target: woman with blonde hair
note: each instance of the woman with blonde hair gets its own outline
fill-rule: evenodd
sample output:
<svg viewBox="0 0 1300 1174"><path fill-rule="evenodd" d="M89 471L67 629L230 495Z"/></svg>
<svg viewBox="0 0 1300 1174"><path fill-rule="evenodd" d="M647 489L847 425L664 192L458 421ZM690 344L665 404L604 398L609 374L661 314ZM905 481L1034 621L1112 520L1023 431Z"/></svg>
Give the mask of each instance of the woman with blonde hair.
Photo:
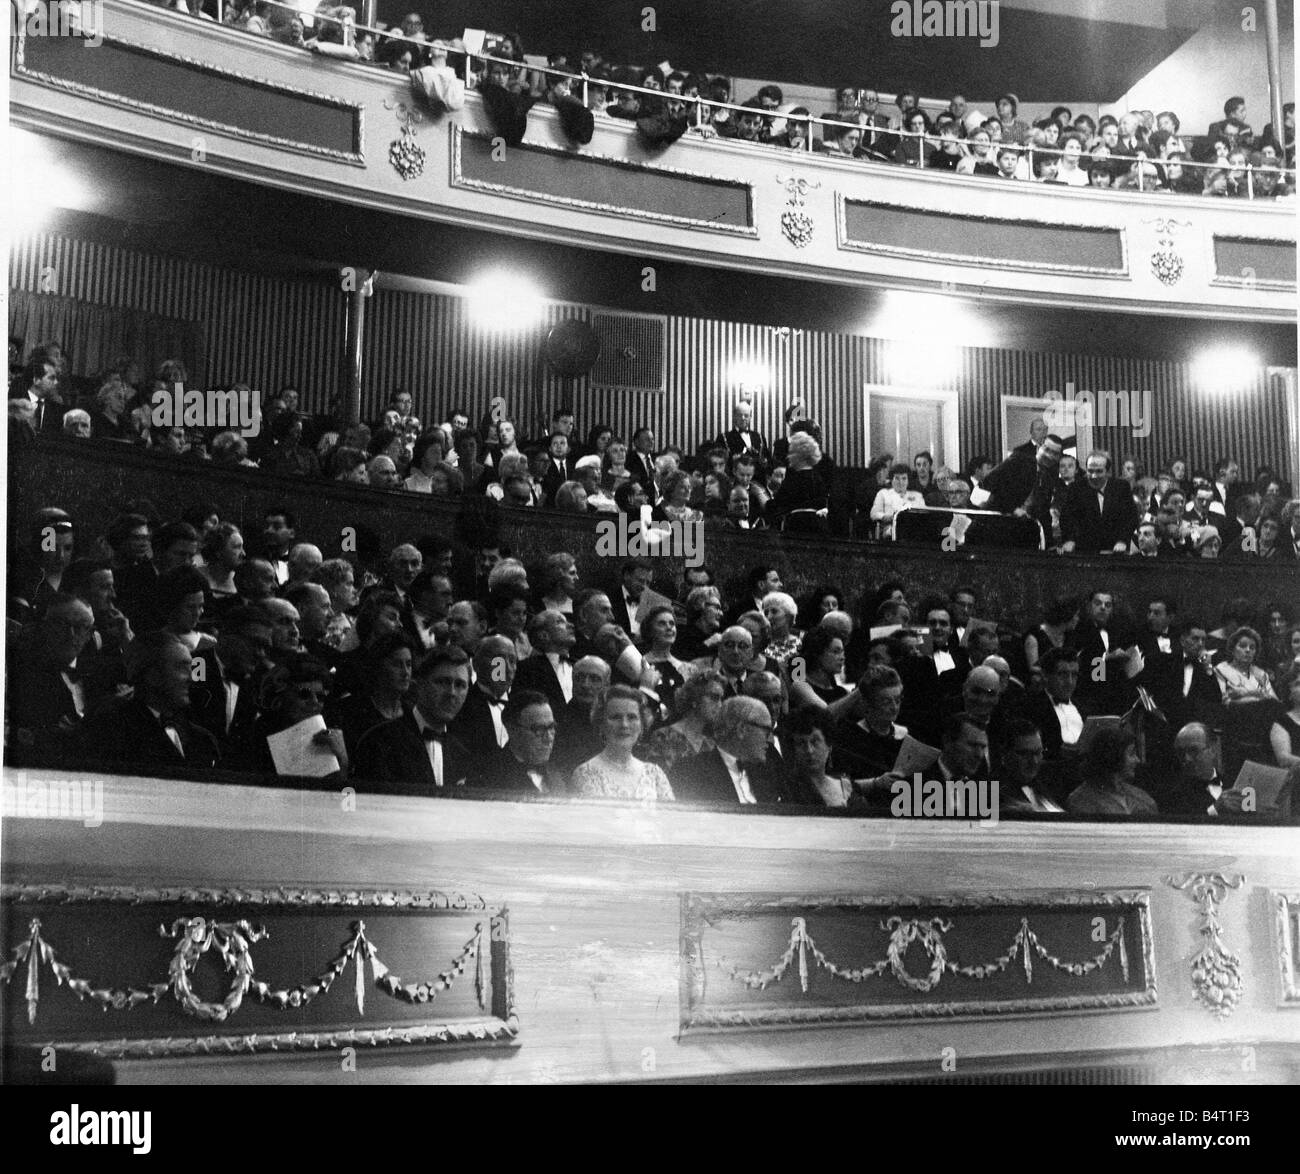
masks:
<svg viewBox="0 0 1300 1174"><path fill-rule="evenodd" d="M569 792L577 797L633 800L652 804L659 800L672 801L674 796L666 774L659 766L635 756L634 751L651 723L649 707L642 693L627 685L611 685L593 706L592 725L605 745L599 754L578 766L573 773Z"/></svg>

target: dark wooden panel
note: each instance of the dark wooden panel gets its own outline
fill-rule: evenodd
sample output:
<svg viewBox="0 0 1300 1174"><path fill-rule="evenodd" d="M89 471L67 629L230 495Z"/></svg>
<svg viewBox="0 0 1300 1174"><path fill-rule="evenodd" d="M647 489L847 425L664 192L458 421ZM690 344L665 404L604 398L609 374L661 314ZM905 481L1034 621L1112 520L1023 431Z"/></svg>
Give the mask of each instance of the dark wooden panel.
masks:
<svg viewBox="0 0 1300 1174"><path fill-rule="evenodd" d="M1215 235L1214 239L1215 269L1217 277L1246 282L1287 282L1294 286L1297 279L1296 247L1289 242Z"/></svg>
<svg viewBox="0 0 1300 1174"><path fill-rule="evenodd" d="M234 74L192 60L170 56L107 39L92 52L86 52L83 39L67 37L31 37L24 40L22 72L40 74L66 88L90 92L126 105L144 107L180 120L262 139L286 148L355 156L361 149L361 109L321 96L306 94Z"/></svg>
<svg viewBox="0 0 1300 1174"><path fill-rule="evenodd" d="M967 217L851 200L845 200L845 243L871 249L898 250L913 254L977 258L1056 272L1109 272L1122 276L1127 268L1122 233L1119 229L1046 224L971 216Z"/></svg>
<svg viewBox="0 0 1300 1174"><path fill-rule="evenodd" d="M751 195L748 185L617 160L598 159L582 154L528 145L514 146L495 158L490 137L453 131L457 162L453 170L453 184L540 198L550 202L632 216L638 213L703 228L753 227Z"/></svg>

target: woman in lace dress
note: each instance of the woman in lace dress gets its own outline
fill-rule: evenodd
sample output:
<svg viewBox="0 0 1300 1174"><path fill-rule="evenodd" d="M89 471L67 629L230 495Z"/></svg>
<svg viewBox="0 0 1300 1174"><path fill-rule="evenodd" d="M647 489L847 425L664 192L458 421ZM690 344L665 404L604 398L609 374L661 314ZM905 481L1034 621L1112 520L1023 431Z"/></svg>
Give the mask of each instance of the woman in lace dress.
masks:
<svg viewBox="0 0 1300 1174"><path fill-rule="evenodd" d="M657 800L672 801L674 797L666 775L659 766L633 757L633 750L650 723L648 709L642 694L628 686L614 684L596 704L593 714L593 725L604 741L604 749L597 756L578 766L573 772L570 793L578 797L613 798L653 803Z"/></svg>

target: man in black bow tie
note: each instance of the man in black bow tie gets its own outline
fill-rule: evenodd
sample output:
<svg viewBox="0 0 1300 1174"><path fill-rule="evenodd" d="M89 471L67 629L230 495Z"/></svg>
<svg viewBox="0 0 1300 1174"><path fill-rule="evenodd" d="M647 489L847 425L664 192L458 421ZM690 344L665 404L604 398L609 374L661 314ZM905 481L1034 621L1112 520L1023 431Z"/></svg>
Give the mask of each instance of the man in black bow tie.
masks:
<svg viewBox="0 0 1300 1174"><path fill-rule="evenodd" d="M543 694L532 690L515 689L504 707L504 720L509 737L504 752L495 760L482 763L473 784L501 791L528 794L563 795L566 791L565 779L551 762L558 729L553 709Z"/></svg>
<svg viewBox="0 0 1300 1174"><path fill-rule="evenodd" d="M515 678L518 660L514 642L505 636L491 634L481 641L473 657L474 682L469 689L465 703L450 724L450 730L464 745L473 749L480 760L495 758L507 744L508 733L502 716Z"/></svg>
<svg viewBox="0 0 1300 1174"><path fill-rule="evenodd" d="M576 641L576 633L570 618L562 613L545 610L532 616L526 631L534 653L518 664L515 683L518 688L540 692L545 696L555 715L563 712L573 696L573 666L569 655Z"/></svg>
<svg viewBox="0 0 1300 1174"><path fill-rule="evenodd" d="M215 767L220 757L217 742L211 733L188 718L193 661L189 648L173 635L159 629L136 638L128 651L128 669L134 690L133 698L110 706L85 724L81 737L87 757L124 766L152 763L204 768Z"/></svg>
<svg viewBox="0 0 1300 1174"><path fill-rule="evenodd" d="M56 595L39 622L25 629L9 673L9 727L15 745L38 750L65 748L100 700L93 682L84 676L83 654L94 634L95 618L90 605L69 595Z"/></svg>
<svg viewBox="0 0 1300 1174"><path fill-rule="evenodd" d="M462 742L448 731L448 724L460 713L469 692L470 658L458 647L435 648L415 667L413 687L415 707L404 716L375 726L358 741L353 775L364 782L376 784L375 789L391 793L426 796L441 794L464 784L472 765L472 755Z"/></svg>

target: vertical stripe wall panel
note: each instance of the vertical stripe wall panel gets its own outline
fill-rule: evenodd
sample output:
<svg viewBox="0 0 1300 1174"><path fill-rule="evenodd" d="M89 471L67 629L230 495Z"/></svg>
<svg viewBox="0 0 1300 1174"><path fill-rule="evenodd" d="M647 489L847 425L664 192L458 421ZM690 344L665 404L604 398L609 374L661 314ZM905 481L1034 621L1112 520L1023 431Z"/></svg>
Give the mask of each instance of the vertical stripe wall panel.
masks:
<svg viewBox="0 0 1300 1174"><path fill-rule="evenodd" d="M766 373L753 395L756 426L773 440L783 434L783 409L798 396L821 424L828 449L841 465L867 464L863 385L907 383L896 362L907 350L888 340L696 318L667 318L665 392L594 389L586 378L567 380L551 372L540 356L547 328L566 317L590 318L591 308L569 303L549 303L540 324L523 332L487 331L473 322L466 300L452 295L378 289L367 305L362 412L373 419L396 386L410 389L425 423L445 420L452 405L463 405L476 421L493 396L502 395L525 435L543 430L554 407L566 402L576 409L582 433L601 420L628 436L641 423L653 428L661 444L676 443L689 450L729 426L731 406L738 397L737 364ZM335 278L276 278L47 233L16 239L10 258L10 286L205 322L210 370L195 376L211 383L241 379L266 392L295 381L309 410L327 411L345 376L347 296ZM926 386L957 392L962 460L978 453L1001 457L1001 396L1042 396L1051 390L1144 392L1149 417L1141 430L1108 421L1094 427L1094 439L1118 460L1132 454L1148 472L1181 454L1196 468L1208 468L1221 453L1236 456L1247 475L1266 462L1294 480L1300 471L1287 443L1285 391L1255 370L1243 389L1216 395L1198 388L1189 363L968 347L954 349L950 370L931 373Z"/></svg>

